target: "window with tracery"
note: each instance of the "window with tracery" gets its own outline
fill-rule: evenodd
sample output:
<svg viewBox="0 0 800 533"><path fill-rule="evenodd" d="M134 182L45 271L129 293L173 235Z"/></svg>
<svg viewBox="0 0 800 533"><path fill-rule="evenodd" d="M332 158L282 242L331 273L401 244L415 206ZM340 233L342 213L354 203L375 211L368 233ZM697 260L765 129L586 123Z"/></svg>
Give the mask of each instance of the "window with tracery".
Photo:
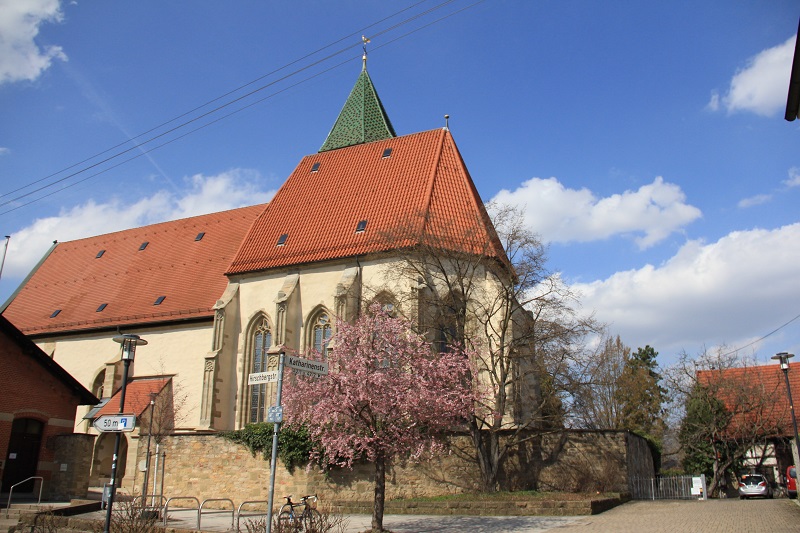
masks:
<svg viewBox="0 0 800 533"><path fill-rule="evenodd" d="M332 329L329 317L326 312L320 312L316 317L313 323L312 330L312 337L313 349L327 357L327 351L331 336L332 336Z"/></svg>
<svg viewBox="0 0 800 533"><path fill-rule="evenodd" d="M269 356L268 351L272 342L272 336L270 327L266 318L262 318L258 325L253 330L251 341L251 359L252 363L250 367L251 373L264 372L268 370L269 360ZM268 402L267 383L250 386L250 410L249 423L263 422L265 418L265 414L268 407Z"/></svg>

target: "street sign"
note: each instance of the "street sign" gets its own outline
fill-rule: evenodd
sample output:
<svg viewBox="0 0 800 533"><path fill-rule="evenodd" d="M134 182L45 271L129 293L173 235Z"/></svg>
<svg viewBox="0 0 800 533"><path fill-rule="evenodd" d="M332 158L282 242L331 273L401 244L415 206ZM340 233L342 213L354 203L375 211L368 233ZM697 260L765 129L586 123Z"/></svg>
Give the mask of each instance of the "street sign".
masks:
<svg viewBox="0 0 800 533"><path fill-rule="evenodd" d="M249 374L248 379L248 386L256 385L260 384L278 382L278 371L267 371L265 372L261 372L253 373Z"/></svg>
<svg viewBox="0 0 800 533"><path fill-rule="evenodd" d="M283 406L269 406L268 411L267 422L274 423L278 423L283 421Z"/></svg>
<svg viewBox="0 0 800 533"><path fill-rule="evenodd" d="M328 375L328 363L319 361L310 360L292 356L286 356L285 363L288 366L299 371L319 375Z"/></svg>
<svg viewBox="0 0 800 533"><path fill-rule="evenodd" d="M136 418L135 415L129 414L118 414L116 415L103 415L95 419L93 423L94 428L101 432L130 432L134 430Z"/></svg>

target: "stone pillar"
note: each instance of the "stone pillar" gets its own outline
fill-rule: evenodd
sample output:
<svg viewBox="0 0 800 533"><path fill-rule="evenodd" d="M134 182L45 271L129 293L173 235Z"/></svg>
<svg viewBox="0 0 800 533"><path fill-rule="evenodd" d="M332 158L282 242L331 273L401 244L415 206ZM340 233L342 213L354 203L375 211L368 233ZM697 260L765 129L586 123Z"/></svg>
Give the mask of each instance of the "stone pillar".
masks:
<svg viewBox="0 0 800 533"><path fill-rule="evenodd" d="M96 435L74 433L58 435L51 437L48 444L55 450L54 459L54 467L49 485L49 499L67 501L74 498L86 498L88 490L91 467L92 453Z"/></svg>

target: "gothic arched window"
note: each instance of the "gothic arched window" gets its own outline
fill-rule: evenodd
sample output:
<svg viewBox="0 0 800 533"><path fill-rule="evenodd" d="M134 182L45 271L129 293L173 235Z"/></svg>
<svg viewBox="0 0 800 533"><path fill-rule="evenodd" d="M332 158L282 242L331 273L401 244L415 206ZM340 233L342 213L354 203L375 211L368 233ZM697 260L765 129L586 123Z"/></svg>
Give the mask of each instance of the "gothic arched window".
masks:
<svg viewBox="0 0 800 533"><path fill-rule="evenodd" d="M311 347L325 357L327 357L327 350L332 334L332 328L330 319L328 313L325 311L320 311L316 316L312 323L311 332Z"/></svg>
<svg viewBox="0 0 800 533"><path fill-rule="evenodd" d="M251 358L250 373L264 372L268 370L269 360L268 351L271 345L272 339L271 331L268 320L265 317L260 319L252 330L251 344L250 348ZM265 418L265 414L268 407L268 401L267 384L250 385L250 406L249 423L263 422Z"/></svg>

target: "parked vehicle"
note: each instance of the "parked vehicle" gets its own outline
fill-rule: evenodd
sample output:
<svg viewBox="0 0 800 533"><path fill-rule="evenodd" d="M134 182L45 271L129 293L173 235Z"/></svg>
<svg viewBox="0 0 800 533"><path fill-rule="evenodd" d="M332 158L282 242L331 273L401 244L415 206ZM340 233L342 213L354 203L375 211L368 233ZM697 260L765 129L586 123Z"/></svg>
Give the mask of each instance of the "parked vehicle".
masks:
<svg viewBox="0 0 800 533"><path fill-rule="evenodd" d="M761 474L745 474L740 477L738 491L740 499L743 499L753 497L759 497L772 498L773 494L771 486L769 482L765 476Z"/></svg>
<svg viewBox="0 0 800 533"><path fill-rule="evenodd" d="M789 498L797 498L797 474L796 467L793 465L787 468L786 477L786 485L787 491Z"/></svg>

